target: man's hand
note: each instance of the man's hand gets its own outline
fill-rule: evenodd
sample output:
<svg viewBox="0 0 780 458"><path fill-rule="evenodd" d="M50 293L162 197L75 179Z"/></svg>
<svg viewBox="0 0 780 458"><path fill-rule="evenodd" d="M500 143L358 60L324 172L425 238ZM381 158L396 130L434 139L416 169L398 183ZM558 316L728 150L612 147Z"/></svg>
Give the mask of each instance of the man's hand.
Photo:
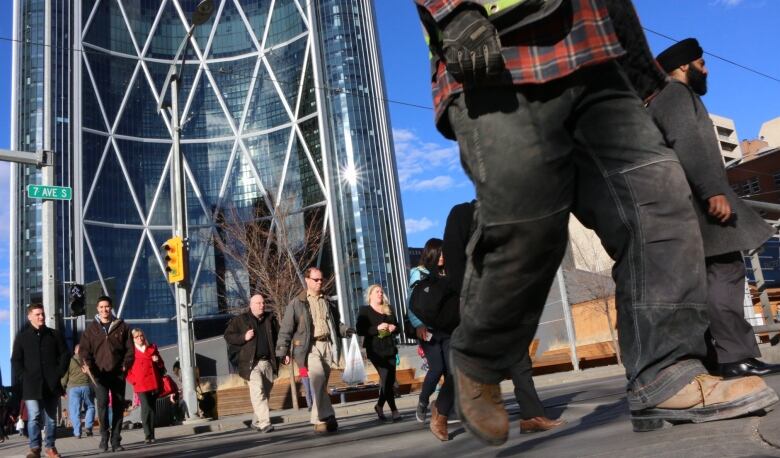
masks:
<svg viewBox="0 0 780 458"><path fill-rule="evenodd" d="M245 341L247 341L251 340L254 336L254 331L253 329L249 329L245 334Z"/></svg>
<svg viewBox="0 0 780 458"><path fill-rule="evenodd" d="M386 323L381 323L377 326L377 330L379 331L388 330L388 326L390 326Z"/></svg>
<svg viewBox="0 0 780 458"><path fill-rule="evenodd" d="M395 325L390 324L387 326L387 330L392 333L393 332L395 331L396 327Z"/></svg>
<svg viewBox="0 0 780 458"><path fill-rule="evenodd" d="M354 335L356 334L356 330L353 328L347 328L345 331L345 336L346 338L350 338Z"/></svg>
<svg viewBox="0 0 780 458"><path fill-rule="evenodd" d="M709 208L707 212L721 223L726 223L732 216L730 204L725 196L721 194L713 196L708 199Z"/></svg>
<svg viewBox="0 0 780 458"><path fill-rule="evenodd" d="M466 84L477 84L488 77L500 74L504 67L499 38L496 29L484 15L475 9L461 9L444 27L442 33L442 45L447 71L456 81Z"/></svg>
<svg viewBox="0 0 780 458"><path fill-rule="evenodd" d="M417 336L417 338L421 341L426 341L427 339L427 328L424 326L420 326L414 329Z"/></svg>
<svg viewBox="0 0 780 458"><path fill-rule="evenodd" d="M155 355L151 357L153 362L158 362L160 358L156 355Z"/></svg>
<svg viewBox="0 0 780 458"><path fill-rule="evenodd" d="M284 357L284 365L289 365L290 363L290 356L288 355Z"/></svg>

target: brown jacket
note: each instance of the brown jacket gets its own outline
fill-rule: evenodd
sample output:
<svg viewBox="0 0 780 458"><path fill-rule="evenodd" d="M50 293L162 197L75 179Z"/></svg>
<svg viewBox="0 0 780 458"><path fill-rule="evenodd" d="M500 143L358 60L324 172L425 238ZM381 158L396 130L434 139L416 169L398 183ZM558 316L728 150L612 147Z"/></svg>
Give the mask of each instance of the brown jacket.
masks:
<svg viewBox="0 0 780 458"><path fill-rule="evenodd" d="M88 366L94 375L101 372L112 373L129 370L134 360L134 347L130 330L123 320L115 318L112 322L107 333L97 317L88 325L81 337L79 355L84 363Z"/></svg>

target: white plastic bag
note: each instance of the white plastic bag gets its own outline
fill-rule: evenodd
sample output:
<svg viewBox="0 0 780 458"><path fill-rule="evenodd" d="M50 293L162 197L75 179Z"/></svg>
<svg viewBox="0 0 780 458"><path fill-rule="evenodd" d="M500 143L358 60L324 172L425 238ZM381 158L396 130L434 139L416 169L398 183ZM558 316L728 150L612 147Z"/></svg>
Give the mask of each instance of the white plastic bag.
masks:
<svg viewBox="0 0 780 458"><path fill-rule="evenodd" d="M357 384L364 383L366 379L365 368L357 337L353 333L345 358L345 368L342 377L343 381L348 384Z"/></svg>
<svg viewBox="0 0 780 458"><path fill-rule="evenodd" d="M25 424L24 420L23 420L20 415L15 426L17 431L21 433L24 428Z"/></svg>

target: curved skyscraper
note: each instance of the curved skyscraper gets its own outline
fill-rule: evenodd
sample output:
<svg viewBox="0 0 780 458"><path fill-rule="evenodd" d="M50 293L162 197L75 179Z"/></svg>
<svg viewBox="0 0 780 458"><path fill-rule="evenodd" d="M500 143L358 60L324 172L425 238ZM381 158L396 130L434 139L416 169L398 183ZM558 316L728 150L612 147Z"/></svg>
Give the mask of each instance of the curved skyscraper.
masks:
<svg viewBox="0 0 780 458"><path fill-rule="evenodd" d="M182 121L181 144L185 164L187 215L190 244L190 275L195 319L216 315L245 302L253 287L251 275L221 250L219 241L230 235L220 228L226 214L251 214L272 229L282 224L291 244L303 244L312 221L328 239L324 249L316 258L327 274L333 273L344 321L350 321L357 307L363 304L363 292L372 282L384 285L394 305L403 305L407 257L401 205L372 6L369 0L215 0L212 18L195 28L181 71L179 106ZM58 184L75 188L71 206L61 209L60 237L72 241L72 251L62 257L60 281L100 282L115 295L115 308L123 318L143 325L151 339L162 345L176 341L174 294L166 279L161 244L172 235L171 196L172 121L167 111L156 108L170 97L160 91L175 54L186 35L196 0L87 0L69 2L72 29L67 113L68 163L63 165ZM24 289L21 272L35 265L35 257L19 257L14 271L15 308L29 302L35 287ZM17 212L16 255L25 229L35 225L34 213ZM19 206L26 200L20 189L31 176L16 170ZM34 13L37 0L18 1L17 8ZM31 14L16 14L18 31L31 21ZM31 102L17 91L16 111ZM16 85L26 77L17 57ZM17 138L23 138L25 127L19 124Z"/></svg>

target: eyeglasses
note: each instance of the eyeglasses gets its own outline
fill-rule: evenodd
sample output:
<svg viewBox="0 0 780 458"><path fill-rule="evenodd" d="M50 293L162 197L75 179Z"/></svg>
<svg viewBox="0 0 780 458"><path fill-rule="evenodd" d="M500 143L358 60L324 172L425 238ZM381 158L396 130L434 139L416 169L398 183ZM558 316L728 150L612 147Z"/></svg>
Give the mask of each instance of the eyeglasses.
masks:
<svg viewBox="0 0 780 458"><path fill-rule="evenodd" d="M138 335L134 336L134 338L143 338L146 336L142 335Z"/></svg>
<svg viewBox="0 0 780 458"><path fill-rule="evenodd" d="M307 277L307 279L308 279L315 282L322 282L323 280L323 278L317 278Z"/></svg>

